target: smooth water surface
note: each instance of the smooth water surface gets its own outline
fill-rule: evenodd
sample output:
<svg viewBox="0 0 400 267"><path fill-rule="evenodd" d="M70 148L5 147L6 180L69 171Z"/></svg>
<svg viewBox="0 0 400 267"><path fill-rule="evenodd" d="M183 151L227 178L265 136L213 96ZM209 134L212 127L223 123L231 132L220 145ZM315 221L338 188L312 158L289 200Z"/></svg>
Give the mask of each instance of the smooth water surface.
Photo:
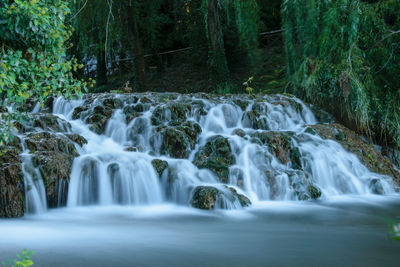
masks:
<svg viewBox="0 0 400 267"><path fill-rule="evenodd" d="M22 219L0 220L0 243L1 259L12 258L24 248L35 251L33 258L36 266L399 266L400 242L391 240L389 236L388 221L400 215L400 200L399 196L358 197L340 197L328 200L315 202L263 202L250 209L225 211L205 212L183 207L168 205L145 207L131 207L111 206L56 209L42 215L26 216Z"/></svg>

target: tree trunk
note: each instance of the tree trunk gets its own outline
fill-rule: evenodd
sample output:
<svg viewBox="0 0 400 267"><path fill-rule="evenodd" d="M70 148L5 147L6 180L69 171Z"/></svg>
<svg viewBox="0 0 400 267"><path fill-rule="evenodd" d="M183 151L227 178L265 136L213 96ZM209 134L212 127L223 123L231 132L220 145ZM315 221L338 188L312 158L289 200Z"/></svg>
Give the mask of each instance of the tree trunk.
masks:
<svg viewBox="0 0 400 267"><path fill-rule="evenodd" d="M140 91L146 90L146 78L145 65L144 52L141 41L139 33L136 8L134 0L130 5L127 6L128 30L131 48L134 59L135 67L136 83Z"/></svg>
<svg viewBox="0 0 400 267"><path fill-rule="evenodd" d="M222 29L219 16L218 7L218 0L209 0L208 5L207 23L208 25L208 33L210 45L210 62L211 78L214 83L219 84L227 83L229 80L229 72L226 59L225 53L223 36Z"/></svg>
<svg viewBox="0 0 400 267"><path fill-rule="evenodd" d="M107 68L105 60L105 56L104 53L101 48L99 48L98 50L97 59L96 72L97 79L96 77L97 83L97 85L103 85L107 83ZM100 42L100 47L102 47L102 45L105 43Z"/></svg>

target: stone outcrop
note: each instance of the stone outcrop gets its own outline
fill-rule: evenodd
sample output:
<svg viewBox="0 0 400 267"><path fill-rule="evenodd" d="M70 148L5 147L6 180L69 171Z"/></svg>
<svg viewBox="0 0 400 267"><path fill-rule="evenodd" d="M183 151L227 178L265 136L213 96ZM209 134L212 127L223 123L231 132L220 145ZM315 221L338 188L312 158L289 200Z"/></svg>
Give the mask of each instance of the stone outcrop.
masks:
<svg viewBox="0 0 400 267"><path fill-rule="evenodd" d="M196 154L194 159L193 164L200 168L208 169L214 172L218 178L222 183L227 183L229 175L229 167L235 164L235 158L232 152L228 139L221 136L214 136L208 139L206 144L202 147L199 150Z"/></svg>

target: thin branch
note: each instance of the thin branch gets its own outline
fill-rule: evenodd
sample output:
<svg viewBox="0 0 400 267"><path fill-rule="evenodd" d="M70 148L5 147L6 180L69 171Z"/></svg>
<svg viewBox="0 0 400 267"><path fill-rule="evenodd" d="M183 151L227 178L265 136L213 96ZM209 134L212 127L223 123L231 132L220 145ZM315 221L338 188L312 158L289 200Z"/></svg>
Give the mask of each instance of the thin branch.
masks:
<svg viewBox="0 0 400 267"><path fill-rule="evenodd" d="M109 1L110 0L107 0L107 2L109 6L109 11L107 20L106 29L105 47L105 64L106 68L108 67L107 62L107 48L108 36L109 22L112 12L112 10L113 0Z"/></svg>
<svg viewBox="0 0 400 267"><path fill-rule="evenodd" d="M374 48L380 44L385 40L390 37L396 34L399 34L400 32L400 30L396 31L390 31L392 32L384 37L373 46L369 49L371 49Z"/></svg>
<svg viewBox="0 0 400 267"><path fill-rule="evenodd" d="M263 32L258 35L262 36L267 35L271 35L280 33L284 32L284 29L278 29L280 30L276 30L267 32Z"/></svg>
<svg viewBox="0 0 400 267"><path fill-rule="evenodd" d="M86 1L82 7L80 9L73 17L68 20L68 22L72 21L79 13L80 15L80 13L85 7L88 2L88 0L86 0Z"/></svg>

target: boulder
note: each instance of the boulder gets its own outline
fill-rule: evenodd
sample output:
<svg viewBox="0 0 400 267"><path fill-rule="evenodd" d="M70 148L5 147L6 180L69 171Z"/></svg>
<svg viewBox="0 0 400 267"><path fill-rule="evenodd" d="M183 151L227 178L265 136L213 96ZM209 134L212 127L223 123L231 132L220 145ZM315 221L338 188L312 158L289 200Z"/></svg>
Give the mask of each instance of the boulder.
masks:
<svg viewBox="0 0 400 267"><path fill-rule="evenodd" d="M188 121L184 123L183 122L182 126L177 127L177 129L185 133L192 149L194 149L195 146L199 135L201 134L202 130L200 126L200 125L195 122L191 121Z"/></svg>
<svg viewBox="0 0 400 267"><path fill-rule="evenodd" d="M87 106L79 106L75 108L72 115L72 119L77 120L75 119L79 119L81 118L81 114L89 109L88 108Z"/></svg>
<svg viewBox="0 0 400 267"><path fill-rule="evenodd" d="M151 161L151 163L154 168L159 176L160 177L161 177L164 170L168 168L168 163L169 162L158 159L155 159Z"/></svg>
<svg viewBox="0 0 400 267"><path fill-rule="evenodd" d="M46 115L35 116L34 118L33 125L34 127L38 127L46 131L61 132L66 132L70 130L71 129L71 125L66 121L56 116L49 114L44 114Z"/></svg>
<svg viewBox="0 0 400 267"><path fill-rule="evenodd" d="M184 132L175 128L171 127L166 127L161 131L162 137L163 135L163 140L161 148L161 153L168 155L174 158L188 158L191 144L189 139Z"/></svg>
<svg viewBox="0 0 400 267"><path fill-rule="evenodd" d="M53 208L66 205L67 201L68 190L68 186L70 179L70 175L74 158L74 156L66 154L61 152L55 151L38 151L33 154L32 159L34 167L39 168L46 190L46 194L47 204L49 208Z"/></svg>
<svg viewBox="0 0 400 267"><path fill-rule="evenodd" d="M251 205L251 201L245 196L237 193L236 189L229 187L225 188L229 190L220 190L215 187L211 186L199 186L194 189L193 195L191 201L191 205L196 208L201 209L208 210L215 209L217 205L219 207L224 208L224 205L222 201L222 198L233 202L238 200L242 207L246 207Z"/></svg>
<svg viewBox="0 0 400 267"><path fill-rule="evenodd" d="M73 161L75 157L79 156L77 151L73 142L83 145L86 141L84 138L76 134L70 134L68 137L46 132L29 134L25 139L26 146L32 154L32 162L34 166L39 169L46 189L46 194L48 206L51 208L65 205L67 200L68 188Z"/></svg>
<svg viewBox="0 0 400 267"><path fill-rule="evenodd" d="M213 136L207 140L207 143L202 147L199 150L196 154L193 163L195 165L199 168L209 169L215 173L220 181L224 183L228 183L229 173L229 167L235 164L235 158L232 152L228 139L221 136Z"/></svg>
<svg viewBox="0 0 400 267"><path fill-rule="evenodd" d="M110 118L112 115L112 109L106 107L106 108L102 106L96 106L91 113L86 119L86 123L91 124L90 129L96 133L98 134L102 134L104 132L107 122Z"/></svg>
<svg viewBox="0 0 400 267"><path fill-rule="evenodd" d="M103 100L103 105L107 108L113 109L117 109L123 107L123 103L120 99L116 98L108 98Z"/></svg>
<svg viewBox="0 0 400 267"><path fill-rule="evenodd" d="M243 137L246 135L246 132L243 130L239 128L238 128L234 130L233 133L233 134L238 136Z"/></svg>
<svg viewBox="0 0 400 267"><path fill-rule="evenodd" d="M24 181L20 159L19 155L21 151L17 148L13 147L8 147L2 150L0 154L0 217L4 217L8 218L15 217L20 217L24 215L25 207L25 194Z"/></svg>
<svg viewBox="0 0 400 267"><path fill-rule="evenodd" d="M312 182L308 176L304 171L298 170L294 170L292 171L287 171L291 188L293 189L298 199L301 200L317 199L321 197L322 193L320 189L315 185Z"/></svg>

